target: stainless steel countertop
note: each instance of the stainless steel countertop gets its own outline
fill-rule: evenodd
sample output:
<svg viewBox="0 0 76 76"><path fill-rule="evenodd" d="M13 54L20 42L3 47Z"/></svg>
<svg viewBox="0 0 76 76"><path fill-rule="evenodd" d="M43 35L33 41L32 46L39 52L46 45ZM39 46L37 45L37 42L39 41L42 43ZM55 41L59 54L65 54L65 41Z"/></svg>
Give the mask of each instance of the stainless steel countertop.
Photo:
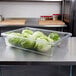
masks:
<svg viewBox="0 0 76 76"><path fill-rule="evenodd" d="M28 61L34 61L47 62L47 61L52 62L76 62L76 37L71 37L68 39L68 43L66 47L61 47L57 49L54 50L53 56L49 57L36 54L29 52L28 52L18 49L7 46L6 45L3 37L0 37L0 61L25 61L23 62Z"/></svg>

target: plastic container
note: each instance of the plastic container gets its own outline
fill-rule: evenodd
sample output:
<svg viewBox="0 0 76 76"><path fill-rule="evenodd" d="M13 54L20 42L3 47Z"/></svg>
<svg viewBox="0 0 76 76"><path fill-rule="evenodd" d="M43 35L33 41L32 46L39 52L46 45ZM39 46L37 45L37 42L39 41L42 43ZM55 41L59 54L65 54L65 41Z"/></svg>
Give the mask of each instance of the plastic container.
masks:
<svg viewBox="0 0 76 76"><path fill-rule="evenodd" d="M49 16L49 20L53 20L53 16Z"/></svg>
<svg viewBox="0 0 76 76"><path fill-rule="evenodd" d="M45 20L49 20L49 16L44 16Z"/></svg>
<svg viewBox="0 0 76 76"><path fill-rule="evenodd" d="M45 21L45 17L44 16L40 16L40 19L41 21Z"/></svg>
<svg viewBox="0 0 76 76"><path fill-rule="evenodd" d="M51 16L40 16L40 20L44 21L47 20L53 20L53 17Z"/></svg>
<svg viewBox="0 0 76 76"><path fill-rule="evenodd" d="M53 14L53 20L58 20L58 16L61 14Z"/></svg>
<svg viewBox="0 0 76 76"><path fill-rule="evenodd" d="M58 45L59 47L65 45L64 41L65 42L66 42L68 37L72 36L71 35L71 33L63 32L54 31L50 30L47 30L35 28L25 27L27 28L23 28L11 31L7 31L10 33L10 32L14 32L21 33L23 31L21 30L28 29L29 29L35 32L36 31L40 31L47 35L50 33L55 32L57 32L60 36L60 40L57 41L51 44L54 46L50 47L49 51L48 49L47 52L41 52L34 49L29 49L23 48L19 45L14 45L10 43L9 42L8 40L10 40L8 39L14 37L12 36L7 35L7 32L1 33L1 34L5 39L6 45L13 47L14 47L24 50L32 52L39 54L45 55L48 56L52 56L53 55L53 51L55 51L54 48L55 50ZM18 38L25 39L22 37L15 36L15 38Z"/></svg>

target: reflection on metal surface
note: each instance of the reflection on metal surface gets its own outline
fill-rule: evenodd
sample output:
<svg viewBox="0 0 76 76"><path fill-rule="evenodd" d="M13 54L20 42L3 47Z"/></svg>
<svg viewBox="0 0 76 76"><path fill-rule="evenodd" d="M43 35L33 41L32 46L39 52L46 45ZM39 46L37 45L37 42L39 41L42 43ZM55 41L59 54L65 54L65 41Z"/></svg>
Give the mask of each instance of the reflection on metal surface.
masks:
<svg viewBox="0 0 76 76"><path fill-rule="evenodd" d="M69 14L64 14L64 20L67 24L68 23L70 22L69 18Z"/></svg>
<svg viewBox="0 0 76 76"><path fill-rule="evenodd" d="M41 1L63 1L61 0L23 0L26 1L34 1L32 2Z"/></svg>
<svg viewBox="0 0 76 76"><path fill-rule="evenodd" d="M6 1L15 2L13 1L18 2L40 2L47 1L45 2L52 1L63 1L61 0L0 0L1 1Z"/></svg>
<svg viewBox="0 0 76 76"><path fill-rule="evenodd" d="M64 21L67 23L69 23L70 19L70 1L69 0L65 0L64 7Z"/></svg>

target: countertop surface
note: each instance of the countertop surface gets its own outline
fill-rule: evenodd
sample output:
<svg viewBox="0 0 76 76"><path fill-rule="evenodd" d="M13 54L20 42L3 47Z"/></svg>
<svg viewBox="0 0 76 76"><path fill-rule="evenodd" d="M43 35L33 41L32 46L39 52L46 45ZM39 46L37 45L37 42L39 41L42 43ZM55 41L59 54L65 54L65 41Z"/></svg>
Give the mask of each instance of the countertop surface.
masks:
<svg viewBox="0 0 76 76"><path fill-rule="evenodd" d="M25 25L26 21L26 19L5 19L5 20L0 22L0 25L4 26L8 26L9 24L9 26L14 25L12 26L19 25L17 26L21 25Z"/></svg>
<svg viewBox="0 0 76 76"><path fill-rule="evenodd" d="M66 27L66 25L65 24L61 25L61 23L63 23L63 22L60 22L60 24L57 24L57 25L53 24L52 25L48 25L45 23L44 25L43 24L41 25L39 24L39 18L27 18L24 20L22 19L21 21L20 19L7 19L7 21L2 21L2 22L0 22L0 27L7 27L7 26L10 26L11 27L11 26L17 26L17 27L20 27L20 26L33 26L33 27ZM46 21L48 23L47 21ZM17 22L15 23L15 22ZM12 25L10 26L10 25ZM11 24L12 23L12 24ZM19 24L20 24L20 25Z"/></svg>
<svg viewBox="0 0 76 76"><path fill-rule="evenodd" d="M6 45L5 42L4 38L2 37L0 37L0 63L2 61L6 61L4 62L8 61L12 62L10 61L15 62L15 61L18 62L16 61L21 62L21 61L24 62L28 62L26 61L35 62L59 62L64 64L65 63L69 64L67 63L71 64L69 63L74 63L75 65L76 61L76 37L72 37L68 38L68 42L66 43L65 41L65 46L60 47L56 48L53 52L53 56L46 56L40 55L30 52L26 52L25 50L21 50L16 48L12 48L12 47Z"/></svg>
<svg viewBox="0 0 76 76"><path fill-rule="evenodd" d="M65 27L66 26L64 22L60 20L44 20L46 21L39 20L39 25L45 26L48 27L53 27L51 26L57 27L55 26L59 27L60 24L61 27Z"/></svg>

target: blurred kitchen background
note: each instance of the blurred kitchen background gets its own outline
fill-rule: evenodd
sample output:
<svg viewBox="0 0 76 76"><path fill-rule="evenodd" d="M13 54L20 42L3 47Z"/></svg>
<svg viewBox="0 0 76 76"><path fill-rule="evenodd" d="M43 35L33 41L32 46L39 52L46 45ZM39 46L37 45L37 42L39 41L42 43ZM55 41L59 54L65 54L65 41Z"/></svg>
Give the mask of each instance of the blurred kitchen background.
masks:
<svg viewBox="0 0 76 76"><path fill-rule="evenodd" d="M76 1L74 0L0 0L0 35L2 31L3 32L16 29L23 28L27 26L30 27L46 29L50 30L54 30L66 32L71 32L72 34L72 36L76 36L76 31L75 33L76 29ZM41 63L32 63L26 62L28 63L24 62L26 63L26 67L25 65L19 66L21 65L17 66L10 66L12 65L8 66L9 65L0 66L0 71L2 76L11 76L9 75L14 76L14 75L19 76L30 76L28 75L33 76L76 76L76 66L73 66L73 69L72 66L68 65L68 62L67 65L63 65L66 64L62 60L63 64L57 66L57 63L55 67L54 63L53 65ZM12 55L8 53L8 56ZM73 45L73 43L69 43L72 45ZM73 46L69 46L72 48L73 48ZM7 53L8 49L7 51L6 49L6 55ZM58 55L58 51L57 54L58 58L59 57ZM61 53L64 53L61 51L60 49ZM20 55L19 53L18 57L19 59L19 55ZM65 59L64 57L63 55L63 59ZM3 45L2 48L3 50ZM11 52L10 49L9 51ZM14 53L13 50L12 52ZM70 54L71 56L71 51ZM75 55L74 53L74 55L73 58ZM63 49L64 51L64 48ZM61 54L60 55L61 57ZM40 65L37 65L38 64Z"/></svg>
<svg viewBox="0 0 76 76"><path fill-rule="evenodd" d="M0 2L0 15L1 15L5 18L17 18L15 17L20 18L38 18L43 15L51 15L56 13L59 14L60 13L61 3L62 2Z"/></svg>
<svg viewBox="0 0 76 76"><path fill-rule="evenodd" d="M27 27L32 27L36 28L34 27L40 28L52 30L62 31L67 32L71 32L72 34L72 36L76 36L75 29L76 31L75 18L76 18L75 15L75 11L76 9L74 8L75 6L75 2L72 0L71 1L67 0L0 0L0 33L3 32L19 28L29 26Z"/></svg>
<svg viewBox="0 0 76 76"><path fill-rule="evenodd" d="M3 0L5 1L1 1L0 4L0 32L3 32L19 28L29 26L27 27L31 26L29 27L34 27L46 29L52 30L63 31L65 27L65 31L66 29L66 25L62 20L62 14L61 16L62 12L62 5L63 7L62 2L61 0L55 1L13 1ZM54 14L59 16L59 20L53 21L53 14Z"/></svg>

